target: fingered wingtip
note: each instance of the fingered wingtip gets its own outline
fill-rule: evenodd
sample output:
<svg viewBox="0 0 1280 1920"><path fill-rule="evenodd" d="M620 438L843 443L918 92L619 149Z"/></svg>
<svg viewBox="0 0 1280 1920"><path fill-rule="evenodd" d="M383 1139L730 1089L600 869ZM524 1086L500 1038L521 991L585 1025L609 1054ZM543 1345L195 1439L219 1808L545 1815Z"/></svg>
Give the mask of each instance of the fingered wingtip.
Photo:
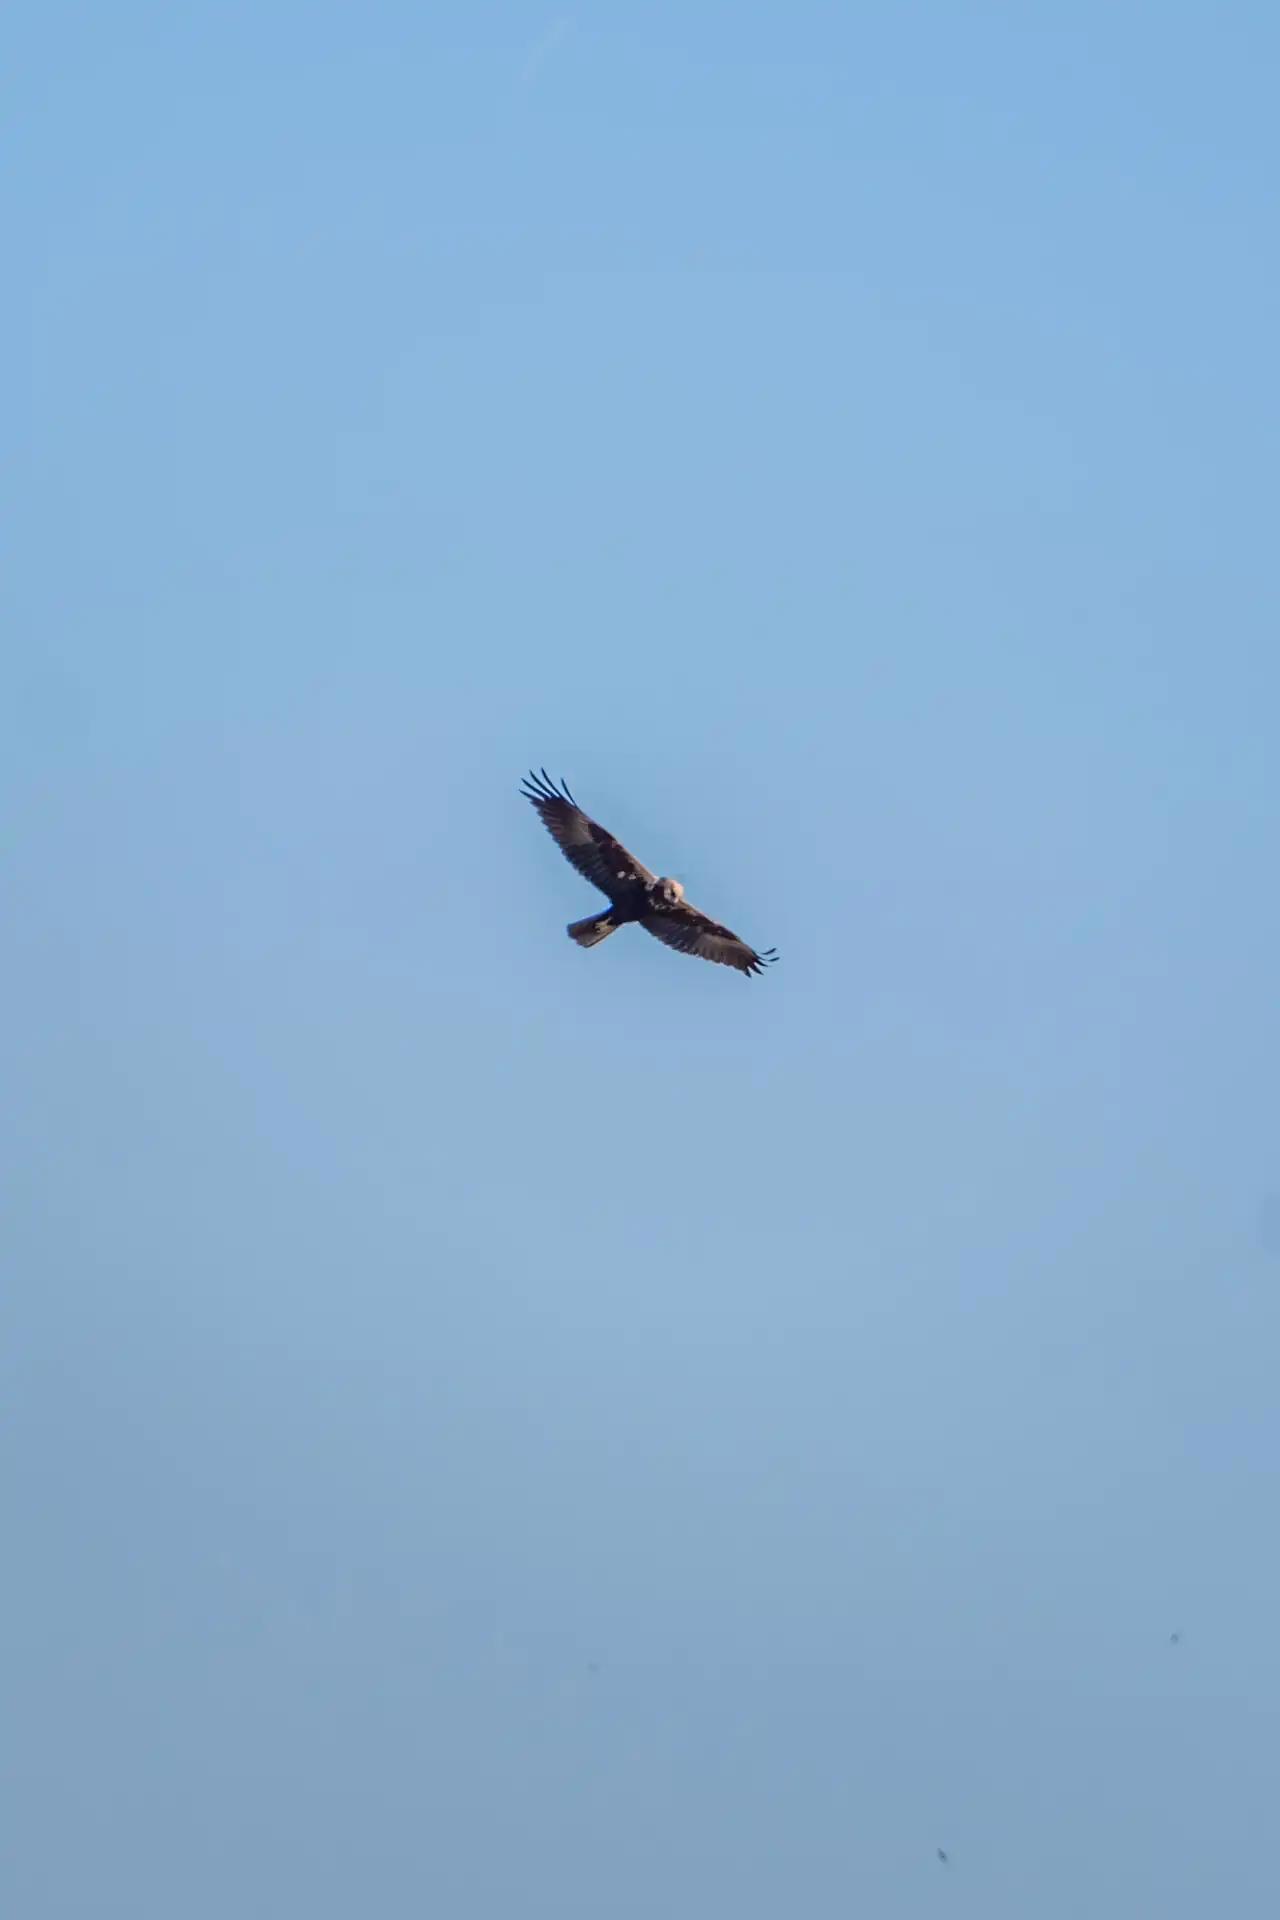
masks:
<svg viewBox="0 0 1280 1920"><path fill-rule="evenodd" d="M752 954L751 960L744 971L748 976L753 977L764 972L765 968L776 963L779 956L776 949L770 949Z"/></svg>
<svg viewBox="0 0 1280 1920"><path fill-rule="evenodd" d="M564 801L573 806L577 804L563 779L557 784L549 775L544 767L535 771L531 769L522 780L520 791L535 804L551 801Z"/></svg>

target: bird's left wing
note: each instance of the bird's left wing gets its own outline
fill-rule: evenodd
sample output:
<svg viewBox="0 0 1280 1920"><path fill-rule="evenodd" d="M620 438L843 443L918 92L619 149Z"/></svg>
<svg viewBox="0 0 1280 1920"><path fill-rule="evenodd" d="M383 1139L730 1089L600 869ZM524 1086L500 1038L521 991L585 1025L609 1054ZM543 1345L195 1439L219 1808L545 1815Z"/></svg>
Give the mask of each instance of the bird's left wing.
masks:
<svg viewBox="0 0 1280 1920"><path fill-rule="evenodd" d="M759 973L778 958L775 949L757 952L726 927L716 922L686 901L674 906L655 911L643 917L640 923L650 934L676 950L732 967L748 975Z"/></svg>
<svg viewBox="0 0 1280 1920"><path fill-rule="evenodd" d="M617 839L582 812L562 780L559 790L543 769L540 774L530 773L521 787L564 854L581 875L612 899L634 887L650 885L656 877L627 851Z"/></svg>

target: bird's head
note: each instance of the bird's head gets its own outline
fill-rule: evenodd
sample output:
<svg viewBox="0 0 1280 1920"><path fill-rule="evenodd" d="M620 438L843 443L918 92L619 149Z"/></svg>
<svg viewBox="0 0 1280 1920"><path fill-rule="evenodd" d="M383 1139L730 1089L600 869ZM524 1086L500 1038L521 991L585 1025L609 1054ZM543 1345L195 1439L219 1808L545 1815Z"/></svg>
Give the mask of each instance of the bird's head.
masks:
<svg viewBox="0 0 1280 1920"><path fill-rule="evenodd" d="M656 890L659 898L665 906L673 906L679 903L684 895L684 885L679 881L669 877L662 877L657 881Z"/></svg>

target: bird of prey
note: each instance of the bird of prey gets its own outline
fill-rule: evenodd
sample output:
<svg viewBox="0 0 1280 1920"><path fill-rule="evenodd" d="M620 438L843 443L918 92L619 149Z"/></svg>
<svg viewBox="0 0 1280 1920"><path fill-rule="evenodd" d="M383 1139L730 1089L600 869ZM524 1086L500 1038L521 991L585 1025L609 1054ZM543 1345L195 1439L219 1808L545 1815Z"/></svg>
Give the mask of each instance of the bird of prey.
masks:
<svg viewBox="0 0 1280 1920"><path fill-rule="evenodd" d="M608 909L568 925L567 934L584 949L594 946L622 926L634 922L671 948L737 969L745 975L756 975L777 958L774 948L759 953L724 926L686 902L680 881L654 875L577 805L563 780L558 788L544 770L528 775L521 789L534 806L551 836L577 871L610 899Z"/></svg>
<svg viewBox="0 0 1280 1920"><path fill-rule="evenodd" d="M936 1852L939 1862L945 1865L949 1865L949 1855L942 1847L937 1847Z"/></svg>

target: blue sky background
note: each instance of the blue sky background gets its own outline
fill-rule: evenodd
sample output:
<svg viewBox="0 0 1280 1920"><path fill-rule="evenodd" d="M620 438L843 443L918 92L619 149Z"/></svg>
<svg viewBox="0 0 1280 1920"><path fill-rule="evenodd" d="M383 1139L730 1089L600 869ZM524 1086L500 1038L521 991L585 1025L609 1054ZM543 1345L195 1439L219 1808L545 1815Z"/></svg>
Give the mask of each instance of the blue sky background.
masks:
<svg viewBox="0 0 1280 1920"><path fill-rule="evenodd" d="M607 5L41 4L8 13L5 575L11 647L0 714L10 839L5 1164L11 1415L9 1911L28 1920L706 1915L1198 1920L1275 1911L1280 1552L1276 518L1278 14L1270 4ZM545 764L644 859L783 962L752 983L628 933L585 955L562 932L594 903L516 792L528 764Z"/></svg>

